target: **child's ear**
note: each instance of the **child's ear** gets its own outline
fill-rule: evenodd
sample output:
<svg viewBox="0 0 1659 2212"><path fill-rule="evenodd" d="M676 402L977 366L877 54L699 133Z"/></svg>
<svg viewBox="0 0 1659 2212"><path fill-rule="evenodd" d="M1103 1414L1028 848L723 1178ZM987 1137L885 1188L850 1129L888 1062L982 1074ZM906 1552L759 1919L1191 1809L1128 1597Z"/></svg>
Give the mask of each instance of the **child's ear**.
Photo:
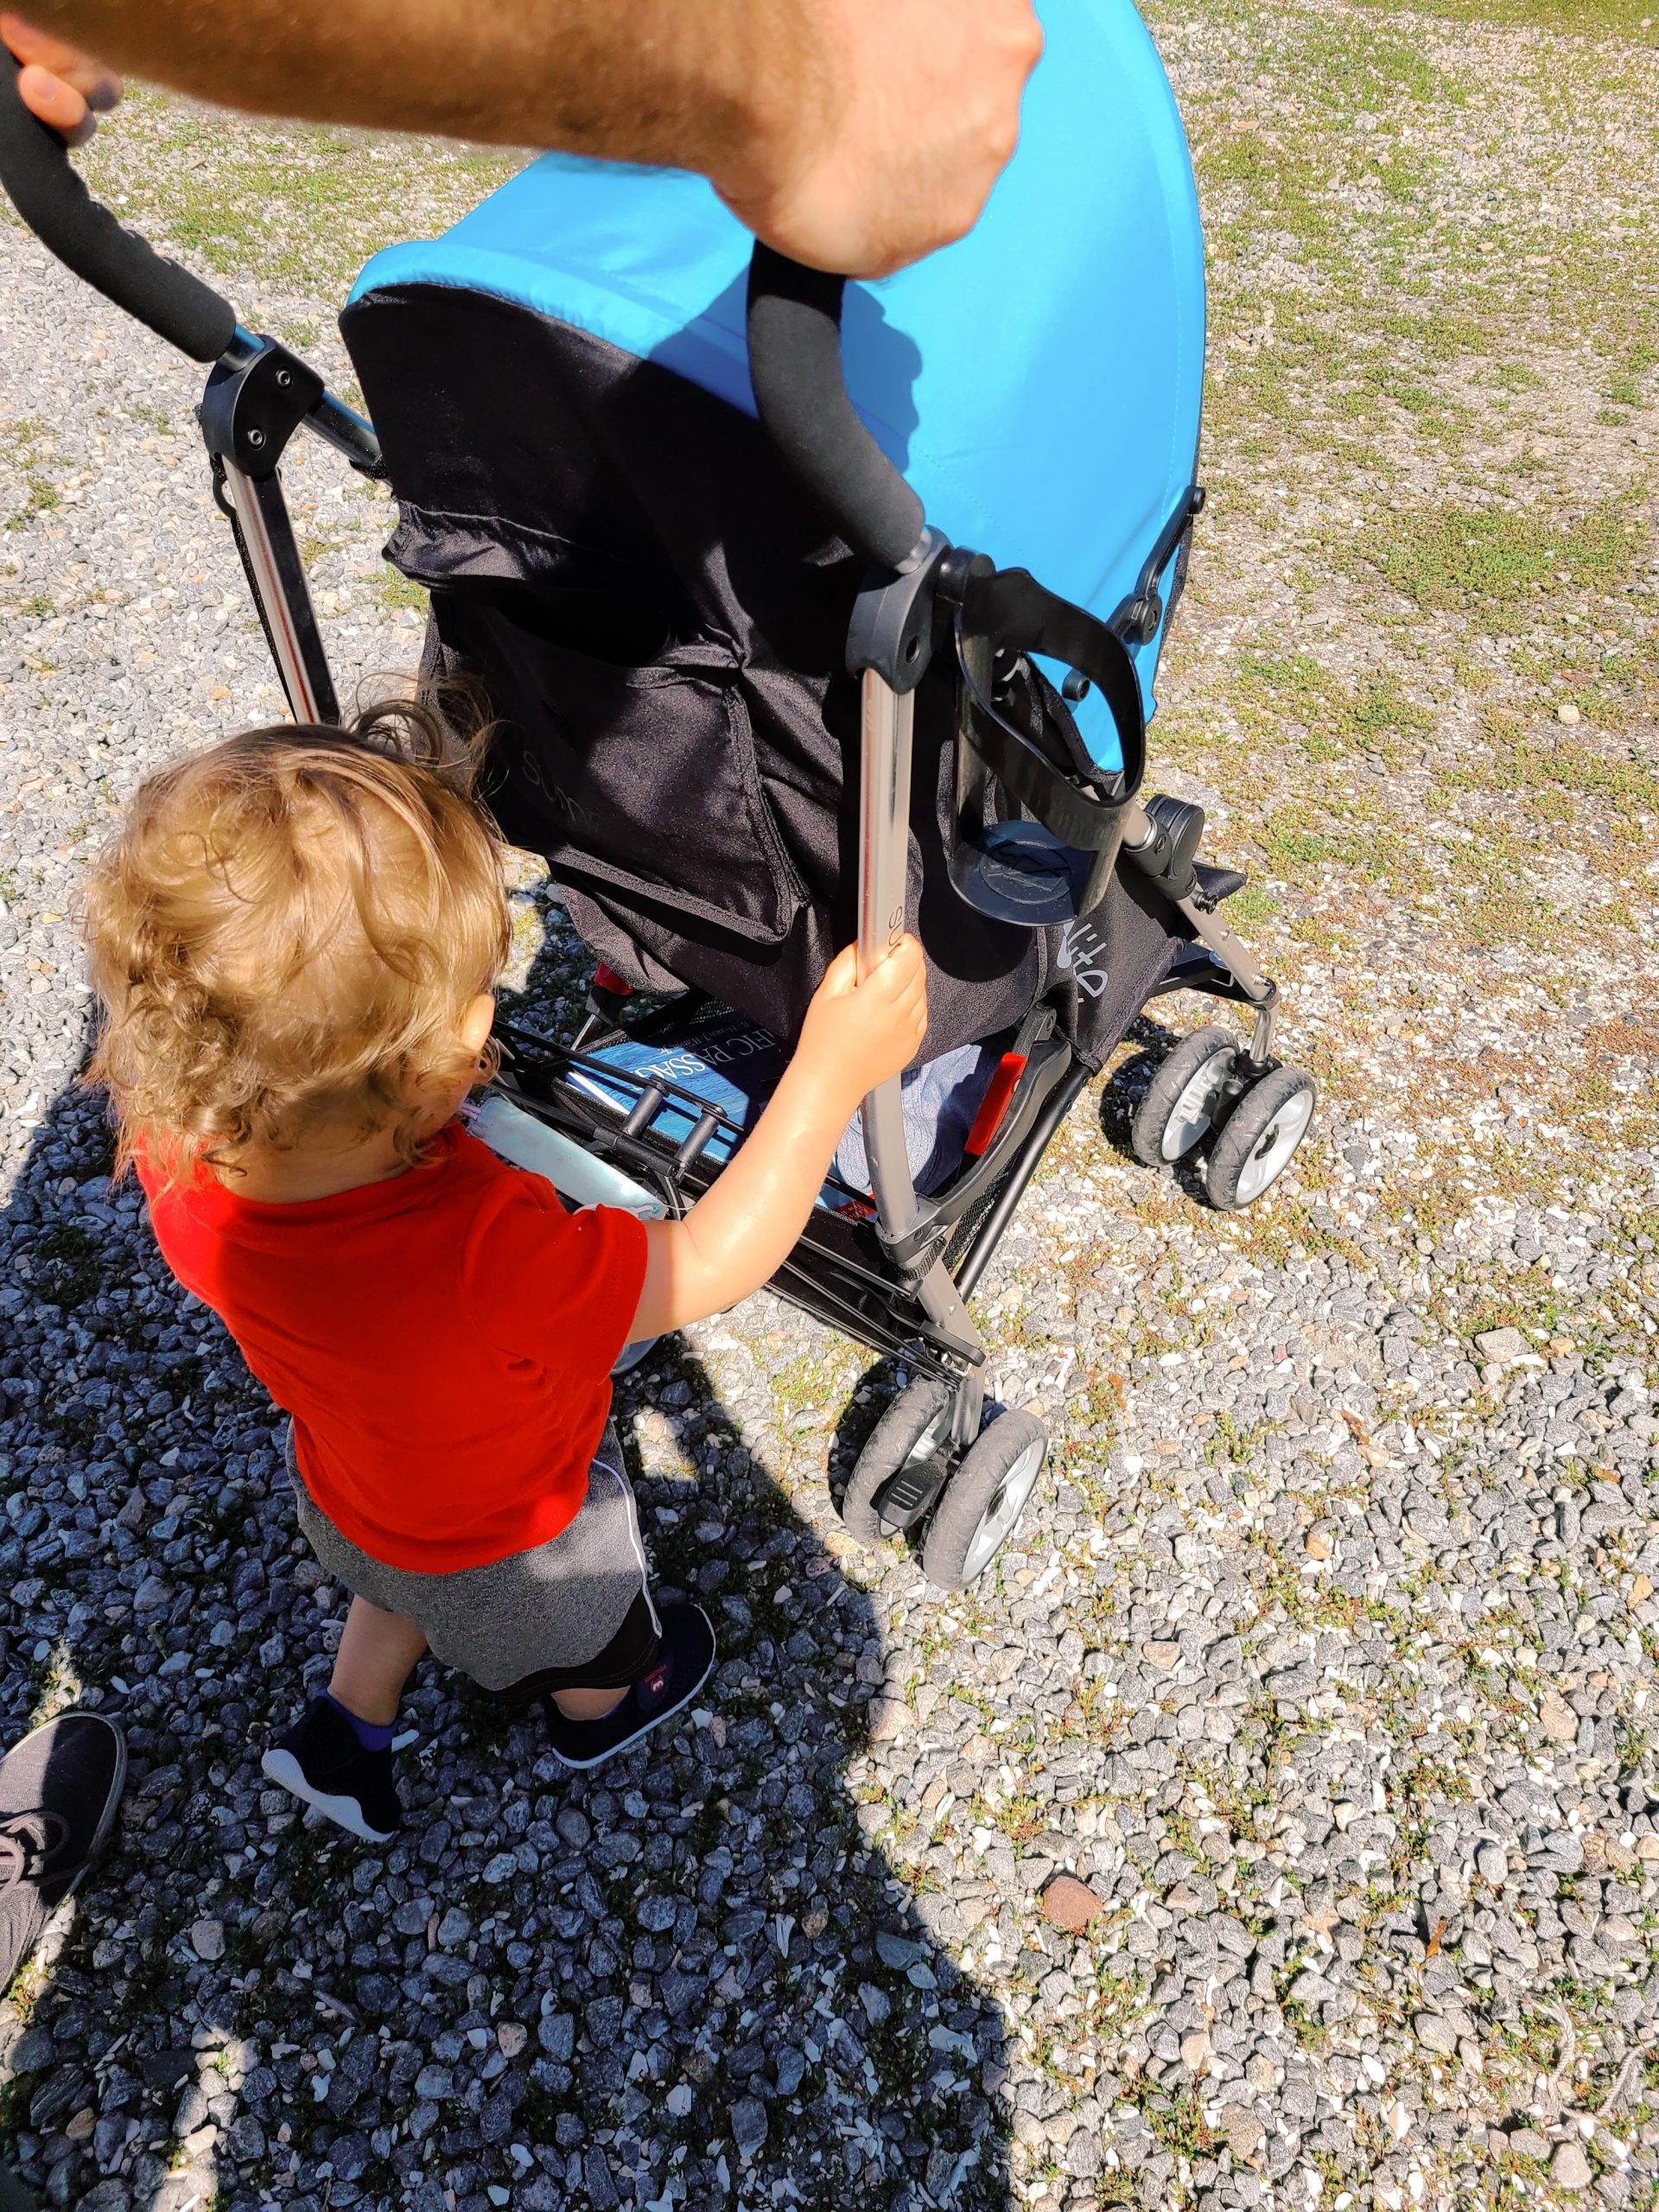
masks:
<svg viewBox="0 0 1659 2212"><path fill-rule="evenodd" d="M461 1039L467 1051L475 1058L481 1052L490 1035L496 1010L495 1001L492 995L486 993L475 995L468 1003L463 1014L460 1026Z"/></svg>

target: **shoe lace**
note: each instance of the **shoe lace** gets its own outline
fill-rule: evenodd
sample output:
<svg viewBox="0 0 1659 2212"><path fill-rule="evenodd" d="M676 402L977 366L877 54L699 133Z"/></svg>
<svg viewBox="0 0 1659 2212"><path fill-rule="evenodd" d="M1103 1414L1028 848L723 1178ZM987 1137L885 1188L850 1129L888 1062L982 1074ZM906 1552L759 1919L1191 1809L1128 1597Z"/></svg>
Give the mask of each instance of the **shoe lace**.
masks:
<svg viewBox="0 0 1659 2212"><path fill-rule="evenodd" d="M60 1815L41 1807L0 1818L0 1894L43 1875L49 1861L69 1839L69 1824Z"/></svg>

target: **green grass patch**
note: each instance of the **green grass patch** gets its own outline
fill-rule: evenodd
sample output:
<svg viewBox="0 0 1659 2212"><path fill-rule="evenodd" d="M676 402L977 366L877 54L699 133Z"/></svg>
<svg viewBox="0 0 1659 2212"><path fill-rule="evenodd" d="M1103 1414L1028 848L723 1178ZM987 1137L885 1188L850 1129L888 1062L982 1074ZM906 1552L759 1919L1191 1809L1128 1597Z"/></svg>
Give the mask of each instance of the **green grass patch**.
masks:
<svg viewBox="0 0 1659 2212"><path fill-rule="evenodd" d="M1631 346L1624 360L1615 367L1610 376L1606 390L1607 399L1613 406L1629 410L1643 404L1644 385L1659 361L1659 342L1640 339Z"/></svg>
<svg viewBox="0 0 1659 2212"><path fill-rule="evenodd" d="M22 478L26 495L22 504L6 514L3 526L8 532L22 530L41 515L56 509L61 501L48 472L48 459L55 451L55 442L44 423L35 417L23 417L0 429L0 467L9 467Z"/></svg>
<svg viewBox="0 0 1659 2212"><path fill-rule="evenodd" d="M1434 725L1431 711L1406 696L1393 674L1383 671L1367 676L1357 685L1347 684L1307 652L1283 654L1246 652L1233 663L1235 702L1242 719L1255 726L1264 740L1274 737L1287 721L1300 728L1305 752L1315 760L1340 760L1367 753L1391 760L1399 740L1423 734Z"/></svg>
<svg viewBox="0 0 1659 2212"><path fill-rule="evenodd" d="M411 237L429 237L454 222L524 164L523 153L331 127L270 123L243 114L220 114L190 106L153 87L131 89L117 123L102 130L79 162L91 189L157 244L171 244L231 284L275 283L332 299L340 296L369 254Z"/></svg>
<svg viewBox="0 0 1659 2212"><path fill-rule="evenodd" d="M1422 612L1455 612L1490 618L1509 616L1557 588L1603 596L1616 590L1633 575L1645 541L1634 500L1607 503L1573 521L1548 509L1475 509L1452 500L1405 511L1360 538L1357 551L1392 586Z"/></svg>
<svg viewBox="0 0 1659 2212"><path fill-rule="evenodd" d="M378 594L384 605L394 610L410 609L421 613L426 610L429 601L427 590L388 565L382 572L378 582Z"/></svg>
<svg viewBox="0 0 1659 2212"><path fill-rule="evenodd" d="M1651 0L1357 0L1360 5L1376 13L1413 13L1491 29L1531 28L1602 38L1611 36L1643 45L1659 45L1659 22Z"/></svg>

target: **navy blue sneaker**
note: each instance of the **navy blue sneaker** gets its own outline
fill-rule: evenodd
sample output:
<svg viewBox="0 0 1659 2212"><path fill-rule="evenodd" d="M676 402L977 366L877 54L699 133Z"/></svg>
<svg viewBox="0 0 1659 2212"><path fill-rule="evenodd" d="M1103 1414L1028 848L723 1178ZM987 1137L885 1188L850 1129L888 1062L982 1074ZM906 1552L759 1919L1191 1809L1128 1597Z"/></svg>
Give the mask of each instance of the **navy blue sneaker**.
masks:
<svg viewBox="0 0 1659 2212"><path fill-rule="evenodd" d="M393 1779L391 1749L365 1750L346 1719L328 1699L315 1697L297 1725L273 1745L262 1759L264 1774L365 1842L387 1842L402 1826L402 1808Z"/></svg>
<svg viewBox="0 0 1659 2212"><path fill-rule="evenodd" d="M702 1687L714 1664L716 1650L715 1635L705 1612L695 1604L686 1601L665 1605L661 1611L661 1648L655 1666L629 1689L611 1713L598 1720L574 1721L564 1717L550 1700L546 1724L550 1747L564 1765L579 1769L594 1768L632 1745L686 1707Z"/></svg>

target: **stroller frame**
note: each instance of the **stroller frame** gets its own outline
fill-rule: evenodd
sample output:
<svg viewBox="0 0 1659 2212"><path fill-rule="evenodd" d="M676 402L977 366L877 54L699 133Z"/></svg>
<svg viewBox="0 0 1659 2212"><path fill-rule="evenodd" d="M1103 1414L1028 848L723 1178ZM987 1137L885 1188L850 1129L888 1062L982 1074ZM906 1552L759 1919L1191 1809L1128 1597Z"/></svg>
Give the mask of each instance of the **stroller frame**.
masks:
<svg viewBox="0 0 1659 2212"><path fill-rule="evenodd" d="M958 693L958 791L966 808L985 772L993 638L970 618L976 594L1020 585L1029 615L1022 650L1058 637L1149 640L1181 586L1201 492L1194 486L1160 536L1135 591L1106 626L1050 598L1020 572L1006 578L925 528L919 502L855 416L839 367L840 280L804 270L757 245L748 293L751 365L760 418L786 462L871 566L853 618L848 659L862 694L857 849L857 959L861 979L881 960L904 928L914 690L935 650L953 634L964 678ZM781 1296L912 1373L898 1406L900 1448L865 1486L864 1535L917 1529L998 1423L986 1424L986 1347L967 1306L1047 1147L1097 1068L1052 1034L1033 1038L988 1143L933 1197L918 1194L907 1158L899 1077L870 1093L861 1108L876 1231L819 1211L773 1281ZM297 722L338 722L339 702L282 484L281 462L296 430L307 429L365 477L385 476L376 432L287 346L244 329L226 301L120 226L87 196L62 143L0 89L0 181L47 246L108 298L210 370L198 412L218 506L228 520L290 712ZM1250 1092L1273 1074L1277 988L1221 919L1192 864L1204 817L1189 802L1138 797L1140 762L1126 742L1123 774L1083 780L1004 728L1031 758L1006 743L989 757L1055 846L1086 840L1094 887L1122 855L1179 914L1191 944L1147 995L1190 989L1249 1007L1255 1018L1249 1048L1211 1058L1182 1109L1203 1128L1221 1128ZM690 1091L595 1060L587 1049L616 1004L600 991L575 1040L561 1048L505 1021L503 1095L551 1137L569 1173L551 1178L570 1197L591 1196L594 1167L634 1210L681 1216L721 1172L706 1154L716 1133L741 1142L741 1129ZM992 1483L980 1523L999 1535L983 1557L930 1575L971 1580L1011 1531L1041 1460L1039 1450L1019 1498ZM575 1077L601 1066L607 1085L632 1094L626 1112L607 1111ZM670 1113L693 1127L677 1143L659 1126Z"/></svg>

